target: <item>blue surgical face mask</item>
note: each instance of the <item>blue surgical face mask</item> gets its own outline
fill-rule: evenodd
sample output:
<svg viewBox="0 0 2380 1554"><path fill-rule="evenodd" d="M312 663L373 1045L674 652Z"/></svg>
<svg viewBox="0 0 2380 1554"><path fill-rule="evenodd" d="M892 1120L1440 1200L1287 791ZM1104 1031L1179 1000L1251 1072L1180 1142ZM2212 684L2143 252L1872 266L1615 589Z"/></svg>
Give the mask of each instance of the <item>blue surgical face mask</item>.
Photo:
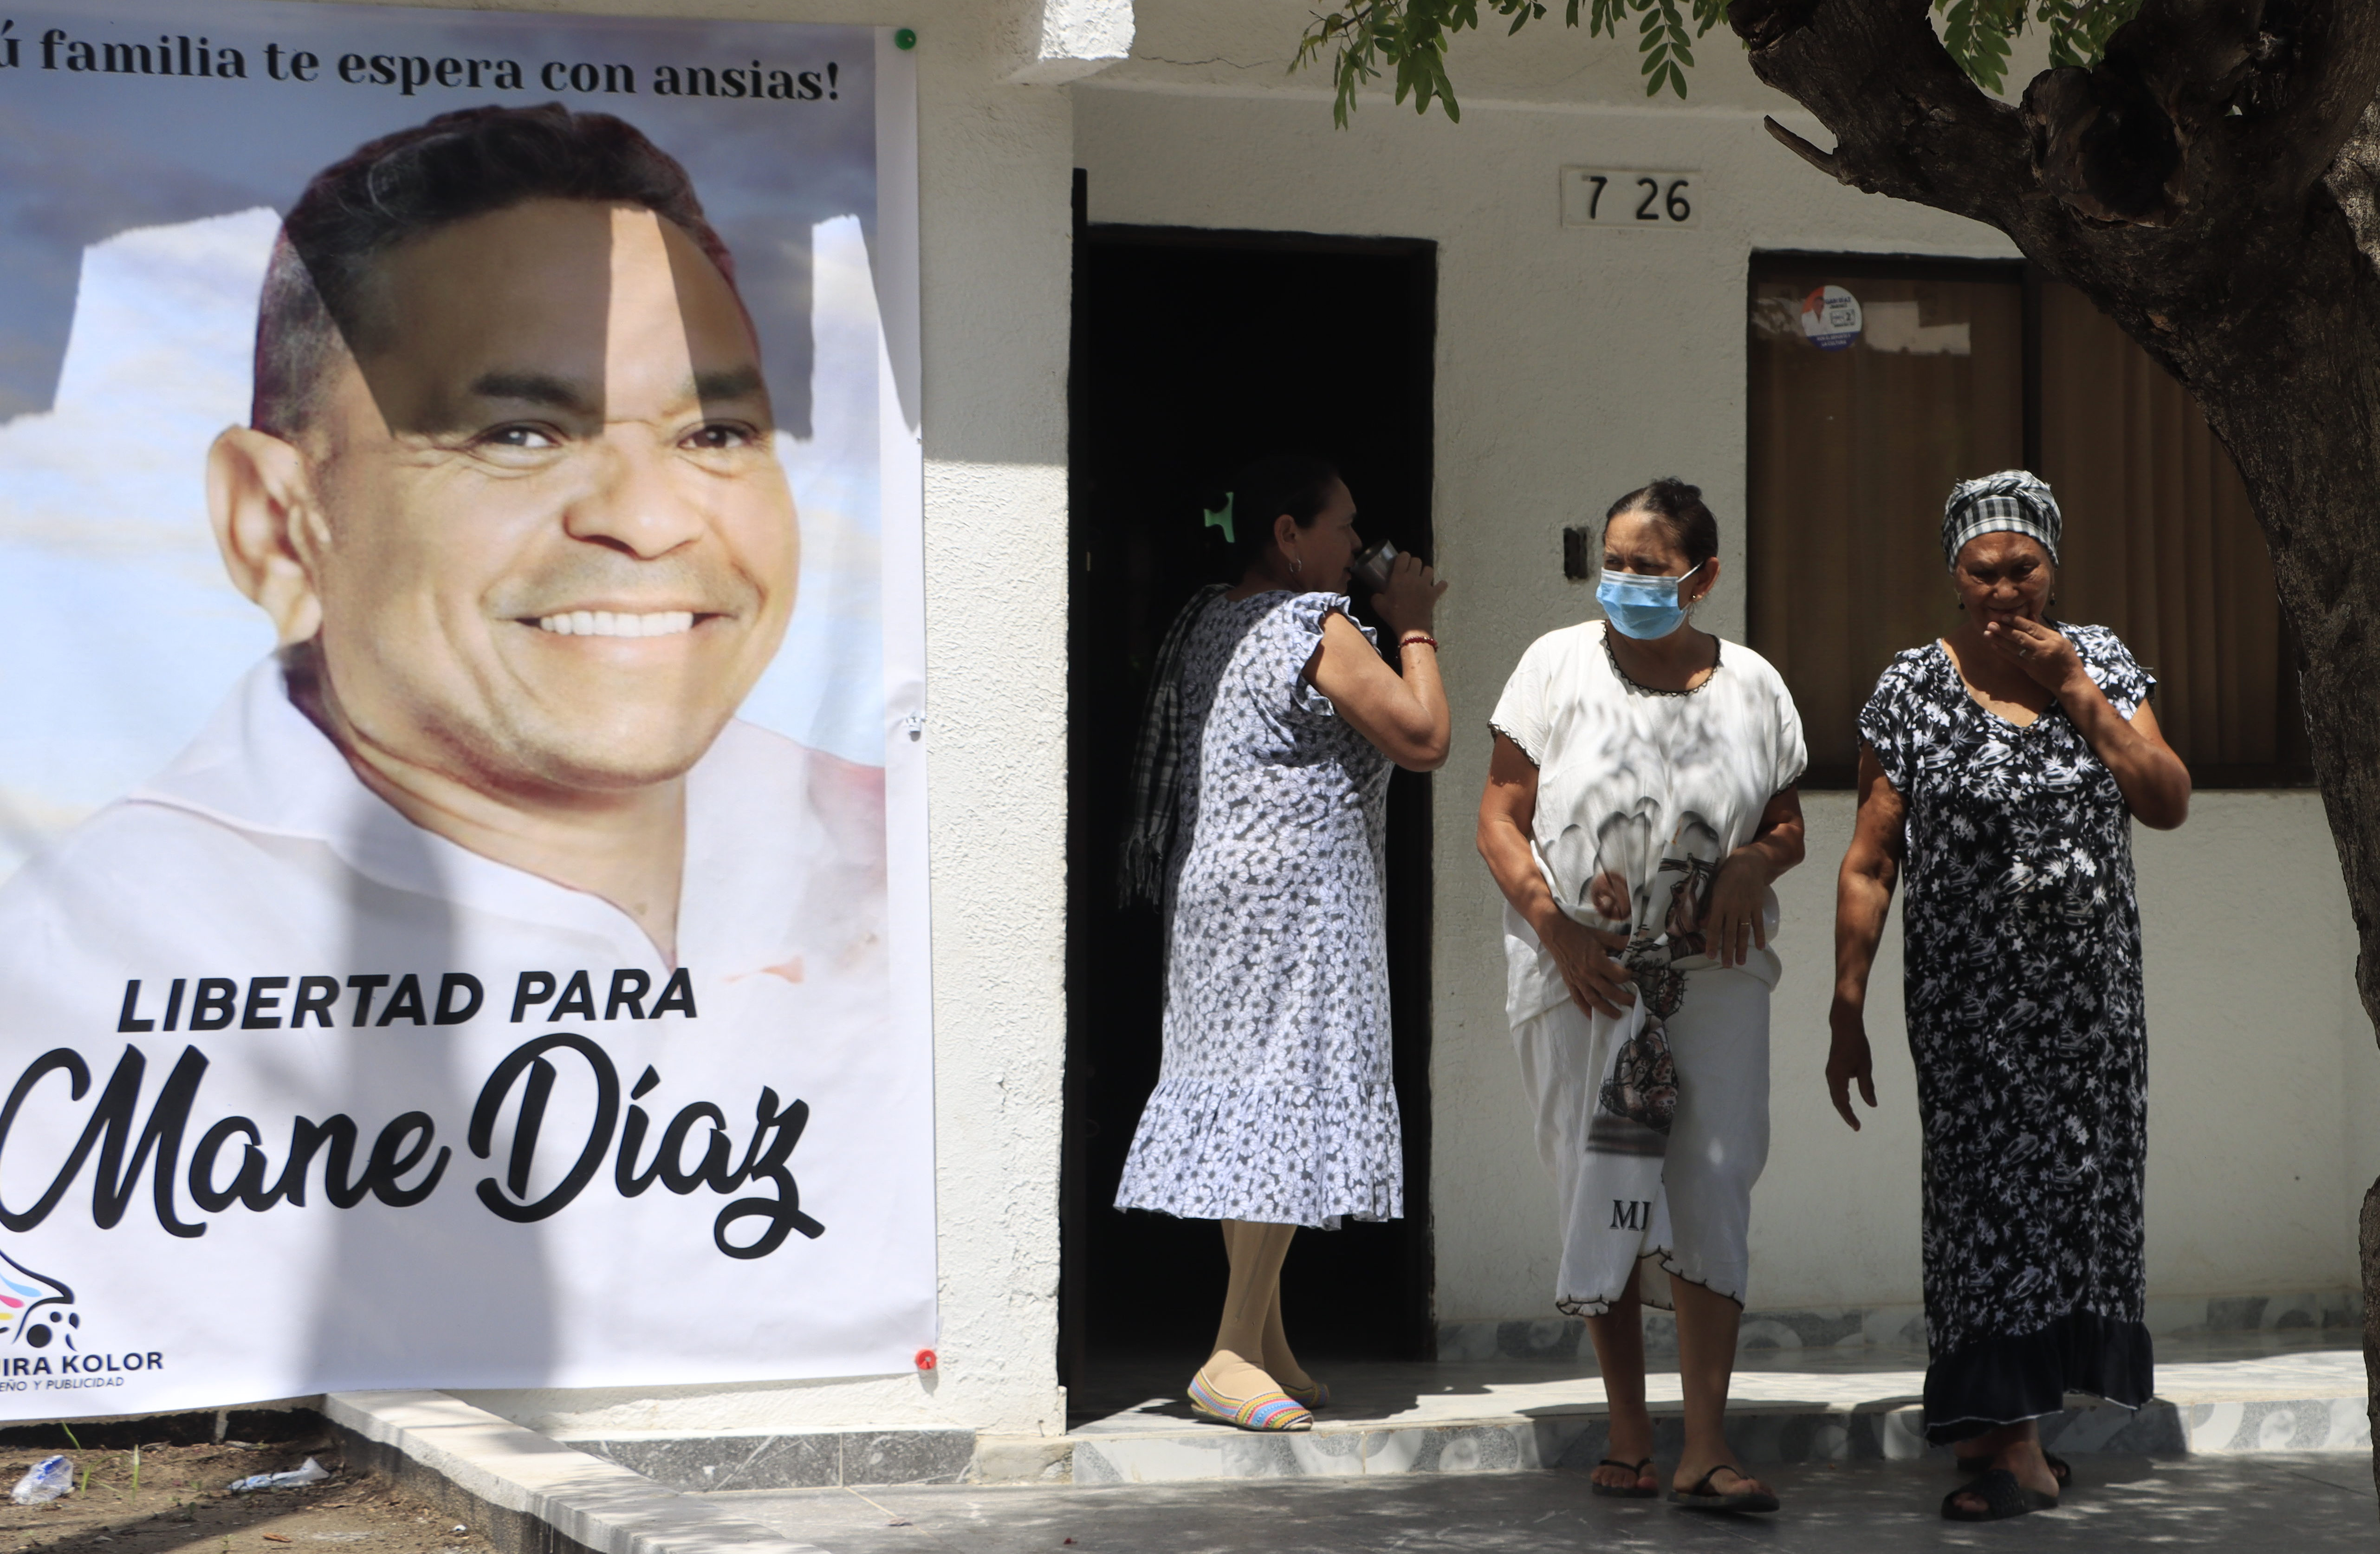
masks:
<svg viewBox="0 0 2380 1554"><path fill-rule="evenodd" d="M1680 601L1682 583L1701 568L1699 564L1681 577L1646 576L1605 569L1596 595L1609 623L1626 637L1639 640L1653 640L1668 637L1683 624L1688 610Z"/></svg>

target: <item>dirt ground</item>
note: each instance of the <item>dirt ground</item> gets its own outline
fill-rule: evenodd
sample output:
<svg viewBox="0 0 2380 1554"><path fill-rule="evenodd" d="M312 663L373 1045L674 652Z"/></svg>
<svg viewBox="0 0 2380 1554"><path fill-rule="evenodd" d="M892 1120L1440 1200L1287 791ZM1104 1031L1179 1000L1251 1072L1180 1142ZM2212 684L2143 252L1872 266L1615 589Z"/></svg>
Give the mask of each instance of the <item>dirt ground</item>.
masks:
<svg viewBox="0 0 2380 1554"><path fill-rule="evenodd" d="M136 1489L134 1451L59 1449L77 1467L78 1489L43 1506L18 1506L4 1494L45 1451L13 1445L0 1451L0 1554L335 1554L336 1546L357 1545L357 1554L492 1554L480 1529L466 1529L379 1479L349 1476L335 1448L325 1439L268 1444L146 1445L140 1449ZM310 1454L333 1477L307 1487L231 1495L226 1486L250 1475L298 1468Z"/></svg>

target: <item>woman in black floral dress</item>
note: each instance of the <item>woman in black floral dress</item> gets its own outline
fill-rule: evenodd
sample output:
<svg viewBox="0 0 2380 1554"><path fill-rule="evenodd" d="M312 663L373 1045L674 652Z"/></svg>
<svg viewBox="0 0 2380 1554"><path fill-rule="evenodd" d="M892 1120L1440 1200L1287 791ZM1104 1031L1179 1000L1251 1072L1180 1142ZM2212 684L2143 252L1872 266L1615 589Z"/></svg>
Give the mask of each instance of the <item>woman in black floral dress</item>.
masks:
<svg viewBox="0 0 2380 1554"><path fill-rule="evenodd" d="M1959 1462L1981 1475L1945 1499L1944 1516L1993 1520L2055 1504L2064 1466L2043 1454L2034 1420L2058 1410L2070 1390L2136 1408L2152 1394L2152 1353L2143 1319L2143 1203L2146 1075L2140 933L2130 845L2131 821L2170 830L2186 818L2191 779L2160 734L2147 699L2155 683L2110 630L2050 622L2061 517L2046 484L2014 470L1957 487L1945 512L1943 544L1966 619L1948 638L1898 655L1863 711L1856 832L1839 878L1838 969L1828 1076L1836 1107L1856 1130L1850 1087L1876 1104L1863 1007L1895 879L1906 871L1904 997L1925 1136L1924 1254L1929 1360L1925 1402L1929 1441L1961 1444Z"/></svg>

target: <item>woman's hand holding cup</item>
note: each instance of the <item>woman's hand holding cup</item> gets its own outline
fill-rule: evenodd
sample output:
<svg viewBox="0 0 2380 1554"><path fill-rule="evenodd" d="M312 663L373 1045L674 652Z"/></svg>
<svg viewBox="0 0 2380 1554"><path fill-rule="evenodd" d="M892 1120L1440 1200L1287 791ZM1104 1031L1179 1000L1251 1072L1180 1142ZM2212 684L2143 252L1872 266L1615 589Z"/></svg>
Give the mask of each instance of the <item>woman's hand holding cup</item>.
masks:
<svg viewBox="0 0 2380 1554"><path fill-rule="evenodd" d="M1429 633L1436 603L1449 585L1435 579L1433 569L1406 553L1399 553L1390 568L1387 583L1375 596L1374 608L1390 628L1400 637L1410 632Z"/></svg>

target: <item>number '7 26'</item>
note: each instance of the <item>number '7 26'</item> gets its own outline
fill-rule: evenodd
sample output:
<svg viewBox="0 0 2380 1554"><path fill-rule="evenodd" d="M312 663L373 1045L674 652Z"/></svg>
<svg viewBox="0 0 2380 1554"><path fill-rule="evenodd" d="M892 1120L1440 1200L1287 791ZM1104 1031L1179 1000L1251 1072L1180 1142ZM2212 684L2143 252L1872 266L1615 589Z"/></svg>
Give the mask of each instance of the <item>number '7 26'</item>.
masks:
<svg viewBox="0 0 2380 1554"><path fill-rule="evenodd" d="M1658 180L1649 176L1638 176L1633 182L1645 192L1633 212L1635 220L1658 222L1666 214L1669 220L1682 222L1691 218L1692 207L1682 192L1689 187L1689 180L1682 178L1671 179L1664 192ZM1587 214L1590 221L1599 220L1599 201L1609 179L1606 175L1593 174L1587 179L1593 186Z"/></svg>

